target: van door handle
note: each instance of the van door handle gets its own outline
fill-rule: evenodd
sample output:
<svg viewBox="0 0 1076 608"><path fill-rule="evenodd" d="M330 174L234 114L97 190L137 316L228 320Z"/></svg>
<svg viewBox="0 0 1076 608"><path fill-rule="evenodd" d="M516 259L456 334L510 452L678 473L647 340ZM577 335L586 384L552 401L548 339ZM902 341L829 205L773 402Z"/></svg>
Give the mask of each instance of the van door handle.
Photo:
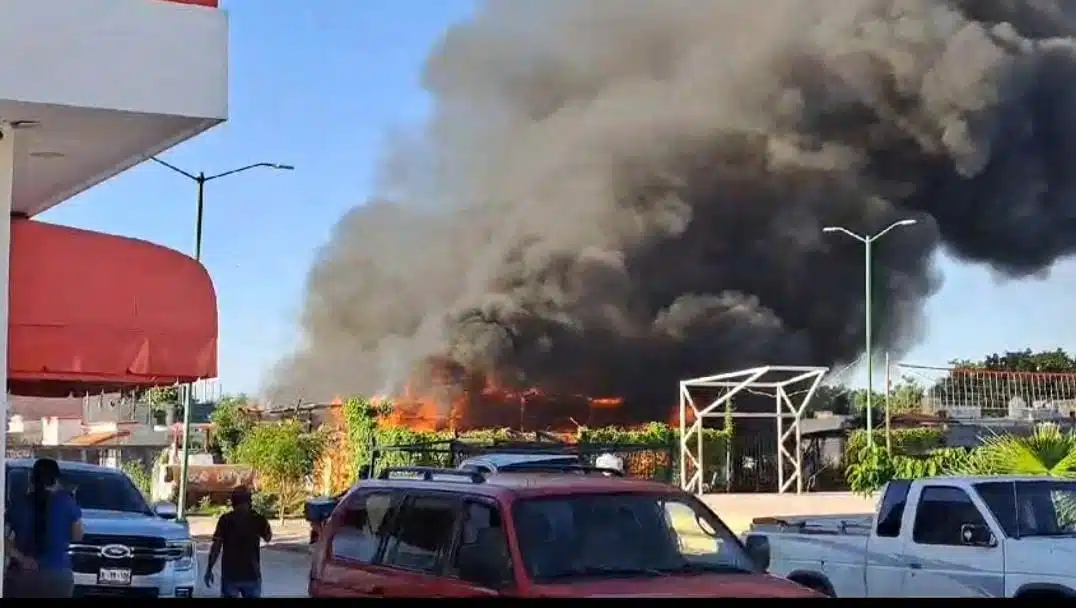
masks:
<svg viewBox="0 0 1076 608"><path fill-rule="evenodd" d="M922 568L922 564L918 562L908 562L908 567L913 570L919 570Z"/></svg>

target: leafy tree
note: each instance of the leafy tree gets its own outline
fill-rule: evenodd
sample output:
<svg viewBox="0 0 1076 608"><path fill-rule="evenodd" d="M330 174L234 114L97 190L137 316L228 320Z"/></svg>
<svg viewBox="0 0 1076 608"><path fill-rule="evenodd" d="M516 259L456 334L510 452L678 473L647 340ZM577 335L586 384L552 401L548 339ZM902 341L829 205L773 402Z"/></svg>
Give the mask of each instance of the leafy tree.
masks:
<svg viewBox="0 0 1076 608"><path fill-rule="evenodd" d="M285 517L287 505L293 504L304 495L308 479L313 474L315 466L324 444L323 435L319 432L309 433L304 431L303 425L297 420L289 420L280 422L256 425L239 444L235 454L238 462L250 466L255 472L259 485L277 497L281 522Z"/></svg>
<svg viewBox="0 0 1076 608"><path fill-rule="evenodd" d="M152 387L144 391L141 396L150 406L151 411L158 413L176 412L181 410L179 389L176 385L170 386L162 386Z"/></svg>
<svg viewBox="0 0 1076 608"><path fill-rule="evenodd" d="M888 400L888 404L891 414L919 411L925 394L923 387L919 385L910 377L903 377L891 386ZM886 405L886 393L875 391L872 396L872 408L883 412ZM866 406L866 389L855 391L854 402L856 411L863 411Z"/></svg>
<svg viewBox="0 0 1076 608"><path fill-rule="evenodd" d="M225 461L232 462L235 458L237 448L256 425L258 419L248 409L249 398L243 394L233 396L225 396L218 403L210 415L210 420L213 425L213 447L219 450Z"/></svg>

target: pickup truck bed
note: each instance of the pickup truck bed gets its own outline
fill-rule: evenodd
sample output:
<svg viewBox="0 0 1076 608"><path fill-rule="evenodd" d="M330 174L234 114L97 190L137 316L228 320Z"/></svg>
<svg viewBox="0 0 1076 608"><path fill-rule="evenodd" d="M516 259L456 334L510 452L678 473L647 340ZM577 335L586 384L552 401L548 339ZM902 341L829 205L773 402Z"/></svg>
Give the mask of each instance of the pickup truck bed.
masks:
<svg viewBox="0 0 1076 608"><path fill-rule="evenodd" d="M1076 597L1076 518L1065 505L1076 504L1076 481L1038 477L952 477L891 482L886 488L876 515L855 514L805 518L757 518L745 538L749 545L768 547L770 572L836 597Z"/></svg>

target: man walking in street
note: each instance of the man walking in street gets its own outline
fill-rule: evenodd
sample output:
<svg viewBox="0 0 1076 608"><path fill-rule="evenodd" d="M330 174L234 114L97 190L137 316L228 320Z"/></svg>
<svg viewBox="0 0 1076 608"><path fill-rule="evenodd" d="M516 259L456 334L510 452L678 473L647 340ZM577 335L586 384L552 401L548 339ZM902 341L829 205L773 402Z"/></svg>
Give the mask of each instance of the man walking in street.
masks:
<svg viewBox="0 0 1076 608"><path fill-rule="evenodd" d="M217 523L209 555L204 581L207 587L212 587L214 579L212 572L217 560L221 556L221 598L257 598L261 596L260 553L260 541L270 542L272 534L268 520L251 508L251 494L247 488L241 487L233 490L231 497L232 510L220 517Z"/></svg>

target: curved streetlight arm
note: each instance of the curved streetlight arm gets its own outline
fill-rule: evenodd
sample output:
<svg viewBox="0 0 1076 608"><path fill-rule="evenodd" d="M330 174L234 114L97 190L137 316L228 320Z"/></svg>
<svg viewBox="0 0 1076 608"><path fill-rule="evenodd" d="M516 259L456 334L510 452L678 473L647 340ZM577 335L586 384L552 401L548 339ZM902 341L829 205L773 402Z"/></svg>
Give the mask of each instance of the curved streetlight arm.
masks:
<svg viewBox="0 0 1076 608"><path fill-rule="evenodd" d="M826 233L840 232L865 244L874 239L865 237L864 237L845 228L837 226L830 226L828 227L824 227L822 231Z"/></svg>
<svg viewBox="0 0 1076 608"><path fill-rule="evenodd" d="M200 181L198 176L192 174L152 155L149 159L169 169L194 181Z"/></svg>
<svg viewBox="0 0 1076 608"><path fill-rule="evenodd" d="M202 178L205 181L210 181L250 170L257 168L267 168L277 170L294 170L293 166L274 163L261 162L249 165Z"/></svg>
<svg viewBox="0 0 1076 608"><path fill-rule="evenodd" d="M906 219L904 220L900 220L893 223L879 232L872 236L867 240L873 241L879 239L887 233L898 227L914 225L918 222L913 219Z"/></svg>

